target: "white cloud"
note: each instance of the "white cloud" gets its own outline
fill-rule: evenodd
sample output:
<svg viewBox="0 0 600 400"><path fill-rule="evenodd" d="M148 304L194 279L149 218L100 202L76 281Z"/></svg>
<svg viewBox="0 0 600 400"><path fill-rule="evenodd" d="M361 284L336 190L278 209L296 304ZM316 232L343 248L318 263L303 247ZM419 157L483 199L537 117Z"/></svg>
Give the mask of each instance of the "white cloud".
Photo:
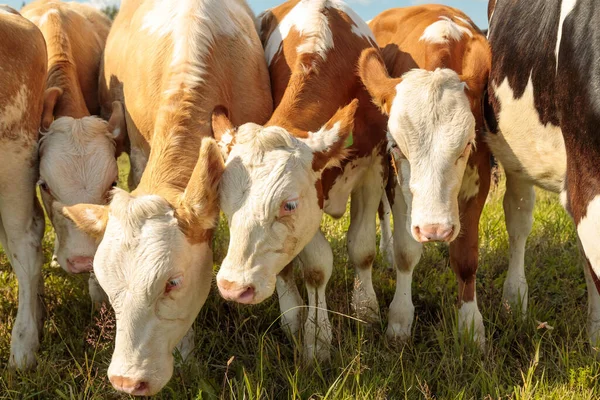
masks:
<svg viewBox="0 0 600 400"><path fill-rule="evenodd" d="M108 7L114 6L119 7L121 2L121 0L92 0L84 2L90 5L99 9L102 9Z"/></svg>

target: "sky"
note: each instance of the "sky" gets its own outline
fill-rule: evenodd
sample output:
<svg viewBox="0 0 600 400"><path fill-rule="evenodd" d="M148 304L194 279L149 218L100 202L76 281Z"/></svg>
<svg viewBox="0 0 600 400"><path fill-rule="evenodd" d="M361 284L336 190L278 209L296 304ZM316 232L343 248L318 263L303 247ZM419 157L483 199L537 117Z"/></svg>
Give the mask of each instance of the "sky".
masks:
<svg viewBox="0 0 600 400"><path fill-rule="evenodd" d="M369 20L384 10L391 8L430 3L432 2L449 5L458 8L467 14L479 27L483 29L487 28L487 0L434 0L430 1L416 0L346 0L364 20ZM250 5L257 14L268 8L281 4L284 0L247 0ZM80 2L88 2L98 6L107 5L118 5L121 0L86 0ZM24 0L0 0L0 1L7 1L7 4L17 9L22 6Z"/></svg>

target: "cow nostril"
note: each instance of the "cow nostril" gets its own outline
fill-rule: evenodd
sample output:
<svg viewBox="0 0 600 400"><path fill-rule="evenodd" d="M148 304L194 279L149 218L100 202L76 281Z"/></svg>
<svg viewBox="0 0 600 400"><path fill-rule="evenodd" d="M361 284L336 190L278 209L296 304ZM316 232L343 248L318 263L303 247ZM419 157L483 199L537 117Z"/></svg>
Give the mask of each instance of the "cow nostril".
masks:
<svg viewBox="0 0 600 400"><path fill-rule="evenodd" d="M135 387L135 392L137 393L142 392L146 392L148 388L148 383L146 382L139 382Z"/></svg>
<svg viewBox="0 0 600 400"><path fill-rule="evenodd" d="M238 300L241 302L247 302L252 301L253 297L254 299L255 290L253 286L249 286L240 294Z"/></svg>

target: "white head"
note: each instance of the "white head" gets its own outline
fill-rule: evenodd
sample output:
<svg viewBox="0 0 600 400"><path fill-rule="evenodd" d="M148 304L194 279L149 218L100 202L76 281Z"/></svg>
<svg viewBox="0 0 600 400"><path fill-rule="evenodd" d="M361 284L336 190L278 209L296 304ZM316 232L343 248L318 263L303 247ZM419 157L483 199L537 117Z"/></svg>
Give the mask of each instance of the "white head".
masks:
<svg viewBox="0 0 600 400"><path fill-rule="evenodd" d="M320 226L322 210L321 172L329 166L337 164L344 155L344 143L352 129L358 101L354 101L341 109L318 132L304 132L295 136L280 126L261 126L249 123L238 128L233 139L235 143L230 150L220 187L220 205L228 220L230 231L230 241L228 251L217 275L217 283L222 296L227 299L249 304L259 303L273 294L277 275L302 249L313 238ZM222 123L226 116L213 114L213 129L217 138L231 137L233 129L230 122Z"/></svg>
<svg viewBox="0 0 600 400"><path fill-rule="evenodd" d="M459 195L468 159L475 144L475 119L471 111L470 102L466 93L467 87L455 71L448 69L438 69L434 71L413 70L396 79L389 78L384 64L376 49L369 49L362 53L359 65L361 78L376 104L389 116L388 129L397 150L393 152L398 163L398 179L410 210L409 229L415 239L421 242L454 240L460 232Z"/></svg>
<svg viewBox="0 0 600 400"><path fill-rule="evenodd" d="M197 164L184 192L175 194L171 202L158 195L133 195L115 188L109 206L85 204L61 208L61 212L87 234L100 240L94 263L94 271L101 286L108 296L116 315L117 330L115 348L108 372L109 379L117 389L136 395L151 395L162 389L172 375L174 348L190 328L205 301L210 289L213 263L211 246L212 232L218 217L218 182L224 169L222 157L215 140L203 139Z"/></svg>
<svg viewBox="0 0 600 400"><path fill-rule="evenodd" d="M90 272L96 247L94 239L79 231L70 221L54 210L56 202L67 205L74 205L79 203L106 204L110 190L115 186L118 176L117 161L120 145L125 134L123 113L121 103L114 102L112 118L108 123L97 117L89 116L77 119L69 117L61 117L49 122L40 138L40 178L38 183L45 208L53 225L56 235L55 249L59 264L69 273Z"/></svg>

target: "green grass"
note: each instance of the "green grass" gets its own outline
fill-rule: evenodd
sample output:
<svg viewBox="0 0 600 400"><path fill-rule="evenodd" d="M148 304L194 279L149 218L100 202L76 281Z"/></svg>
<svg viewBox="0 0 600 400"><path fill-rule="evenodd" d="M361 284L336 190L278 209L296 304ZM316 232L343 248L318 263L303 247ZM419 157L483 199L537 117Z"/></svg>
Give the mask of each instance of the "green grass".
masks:
<svg viewBox="0 0 600 400"><path fill-rule="evenodd" d="M334 335L332 362L313 368L303 368L299 362L300 353L278 325L279 308L275 297L258 306L244 306L223 302L215 287L195 323L196 350L184 365L177 368L171 381L157 398L232 399L322 399L600 399L597 381L600 365L591 354L586 337L587 295L572 224L555 196L539 191L533 230L527 245L526 270L530 294L528 317L524 321L512 315L501 303L502 287L508 261L508 243L501 202L504 190L502 182L491 194L481 222L481 251L477 285L478 299L485 323L488 349L483 353L461 338L457 331L456 302L456 282L448 262L448 251L445 245L429 245L414 275L413 294L416 311L412 342L402 347L393 347L385 341L385 319L395 288L395 273L388 271L378 256L374 268L374 280L384 322L379 325L365 326L349 317L354 274L348 263L345 234L350 220L346 217L338 221L326 218L323 227L334 248L335 268L327 290ZM110 311L93 311L87 290L87 277L69 275L48 265L52 250L52 233L48 226L44 242L46 263L44 267L46 319L37 370L25 373L11 372L5 367L10 348L10 332L17 309L17 284L6 257L0 252L0 398L126 398L112 389L105 374L111 357L114 328ZM215 240L215 272L226 251L228 237L226 225L222 219ZM553 329L537 329L537 321L547 322Z"/></svg>

